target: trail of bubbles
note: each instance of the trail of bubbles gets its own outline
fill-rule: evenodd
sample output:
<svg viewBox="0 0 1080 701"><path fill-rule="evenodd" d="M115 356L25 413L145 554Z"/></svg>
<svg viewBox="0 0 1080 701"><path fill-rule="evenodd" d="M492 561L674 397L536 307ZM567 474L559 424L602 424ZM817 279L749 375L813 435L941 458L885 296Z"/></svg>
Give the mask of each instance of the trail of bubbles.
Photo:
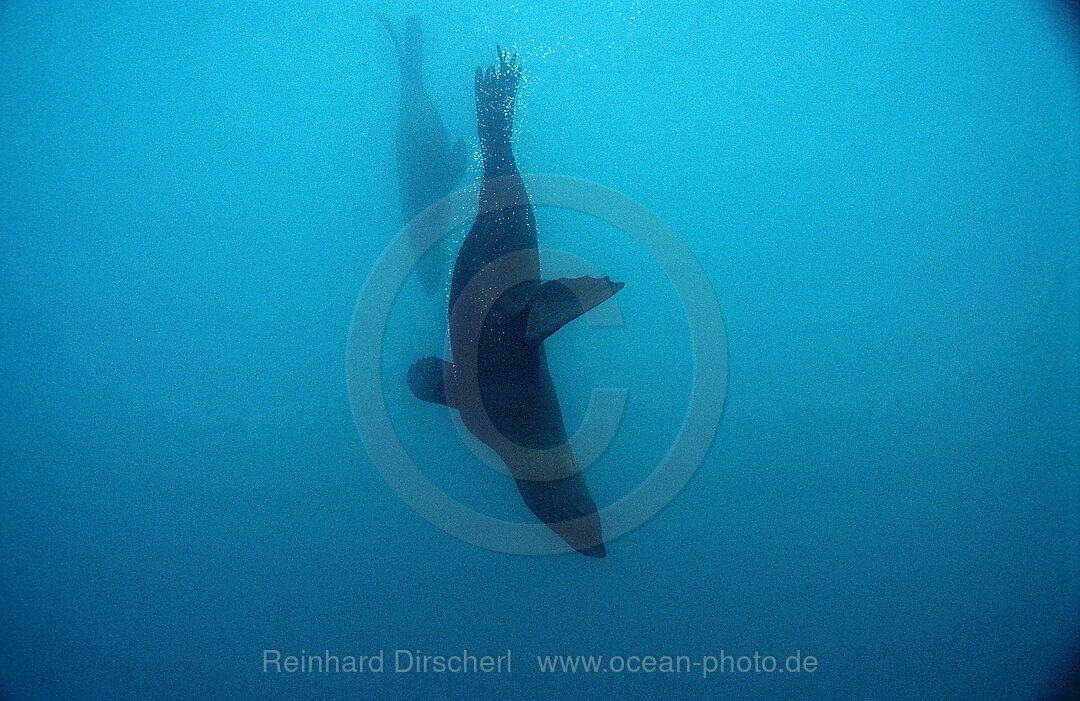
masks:
<svg viewBox="0 0 1080 701"><path fill-rule="evenodd" d="M569 63L599 58L636 34L641 18L640 0L610 0L606 4L602 3L583 5L571 15L560 16L570 27L558 33L552 34L550 24L552 16L549 8L542 8L534 3L511 2L503 8L501 16L480 28L489 39L496 39L500 33L510 32L520 37L506 45L533 62L556 62Z"/></svg>

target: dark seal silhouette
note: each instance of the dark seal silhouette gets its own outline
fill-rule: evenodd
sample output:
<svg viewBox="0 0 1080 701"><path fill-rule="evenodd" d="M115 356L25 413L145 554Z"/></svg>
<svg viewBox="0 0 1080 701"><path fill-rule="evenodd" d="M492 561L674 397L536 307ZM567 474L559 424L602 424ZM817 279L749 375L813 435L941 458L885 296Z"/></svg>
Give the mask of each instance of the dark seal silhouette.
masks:
<svg viewBox="0 0 1080 701"><path fill-rule="evenodd" d="M494 450L506 464L527 507L575 550L594 557L606 556L599 516L568 440L561 411L544 352L543 341L561 327L615 294L623 285L601 277L541 281L536 226L532 207L513 156L511 140L515 98L521 71L515 58L498 48L498 63L484 71L478 68L475 79L478 131L483 154L484 180L480 189L478 214L461 247L454 266L449 303L452 363L428 356L411 366L407 383L418 398L457 409L470 432Z"/></svg>
<svg viewBox="0 0 1080 701"><path fill-rule="evenodd" d="M397 51L401 80L401 95L396 142L396 156L402 216L405 223L452 191L460 181L466 169L466 156L464 144L460 139L451 145L444 123L425 89L422 76L422 59L423 45L420 19L414 16L409 18L400 38L388 18L381 18ZM420 267L420 275L425 286L431 293L441 290L447 266L447 257L441 244L434 247Z"/></svg>

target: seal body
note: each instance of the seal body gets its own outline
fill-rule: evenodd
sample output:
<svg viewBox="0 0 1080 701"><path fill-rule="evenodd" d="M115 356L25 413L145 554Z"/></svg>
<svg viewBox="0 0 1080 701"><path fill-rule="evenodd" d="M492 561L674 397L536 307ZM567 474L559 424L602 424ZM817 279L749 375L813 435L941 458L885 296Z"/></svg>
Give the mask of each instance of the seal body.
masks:
<svg viewBox="0 0 1080 701"><path fill-rule="evenodd" d="M478 214L458 253L454 266L449 301L450 340L454 363L426 357L410 368L409 383L416 397L457 408L468 431L493 449L506 464L527 507L575 550L590 556L606 556L600 519L568 439L557 395L544 353L543 340L563 325L616 293L623 286L601 277L541 281L535 215L513 156L511 140L515 98L520 72L515 60L500 49L497 65L476 72L477 121L484 162L484 180L480 188Z"/></svg>
<svg viewBox="0 0 1080 701"><path fill-rule="evenodd" d="M465 143L458 139L452 146L444 124L424 85L422 73L423 40L419 17L410 17L400 38L388 19L382 18L397 52L401 79L401 91L396 138L397 175L402 216L405 223L449 194L459 183L466 169ZM448 264L448 257L442 245L438 244L429 253L419 271L424 286L431 293L441 292ZM423 243L417 240L415 247L418 253L422 253Z"/></svg>

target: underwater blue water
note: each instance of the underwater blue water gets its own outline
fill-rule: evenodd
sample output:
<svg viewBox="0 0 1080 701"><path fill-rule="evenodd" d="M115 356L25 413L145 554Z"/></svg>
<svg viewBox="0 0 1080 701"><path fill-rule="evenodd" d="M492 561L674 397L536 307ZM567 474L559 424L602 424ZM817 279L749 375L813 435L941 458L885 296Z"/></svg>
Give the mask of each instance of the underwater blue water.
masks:
<svg viewBox="0 0 1080 701"><path fill-rule="evenodd" d="M1080 645L1080 36L1076 19L1052 2L724 2L469 0L453 3L44 3L0 2L0 698L608 698L1025 699L1048 693ZM518 49L525 74L514 141L522 171L584 178L621 192L659 215L701 262L723 311L730 355L725 414L711 451L683 492L647 524L608 544L608 557L506 555L461 542L422 519L389 488L364 449L351 415L344 362L354 302L380 253L401 227L394 154L399 72L379 15L423 17L426 85L450 132L477 152L472 71L493 61L496 41ZM568 425L580 422L593 387L628 387L627 410L611 448L585 474L600 505L615 502L649 475L678 433L694 376L686 316L657 262L618 230L575 212L538 208L540 246L575 253L627 286L618 296L624 327L568 326L547 344ZM431 480L464 504L498 518L531 522L509 479L485 467L460 440L447 413L414 400L402 380L412 360L440 352L446 307L409 280L389 317L384 353L385 399L403 442ZM790 655L815 657L814 672L541 673L537 655L657 656ZM393 672L397 648L429 654L512 654L511 674ZM386 656L384 673L264 672L264 652Z"/></svg>

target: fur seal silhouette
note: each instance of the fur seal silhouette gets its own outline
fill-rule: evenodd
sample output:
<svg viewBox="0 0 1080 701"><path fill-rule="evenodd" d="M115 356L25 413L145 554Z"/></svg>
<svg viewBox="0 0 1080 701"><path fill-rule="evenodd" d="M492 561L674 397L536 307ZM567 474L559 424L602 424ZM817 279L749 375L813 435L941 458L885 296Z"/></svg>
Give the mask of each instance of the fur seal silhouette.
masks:
<svg viewBox="0 0 1080 701"><path fill-rule="evenodd" d="M397 53L401 79L401 93L396 142L397 171L403 221L407 223L418 214L451 192L461 179L466 169L466 155L464 143L459 139L452 147L444 124L425 88L422 77L422 57L423 45L420 19L414 15L407 20L403 33L399 39L391 22L385 17L380 18L389 34ZM421 265L420 275L426 289L433 293L441 290L447 265L445 251L440 243L430 252L431 259Z"/></svg>
<svg viewBox="0 0 1080 701"><path fill-rule="evenodd" d="M623 285L600 277L541 281L536 226L532 207L513 156L511 140L515 98L521 71L515 59L498 47L498 62L485 71L477 69L475 78L478 130L483 153L484 179L480 189L478 214L461 247L454 266L449 303L450 342L453 364L431 356L412 364L407 382L417 398L457 409L469 431L495 451L506 464L527 507L575 550L594 557L606 556L600 519L568 440L559 402L548 368L542 341L566 324L615 294Z"/></svg>

